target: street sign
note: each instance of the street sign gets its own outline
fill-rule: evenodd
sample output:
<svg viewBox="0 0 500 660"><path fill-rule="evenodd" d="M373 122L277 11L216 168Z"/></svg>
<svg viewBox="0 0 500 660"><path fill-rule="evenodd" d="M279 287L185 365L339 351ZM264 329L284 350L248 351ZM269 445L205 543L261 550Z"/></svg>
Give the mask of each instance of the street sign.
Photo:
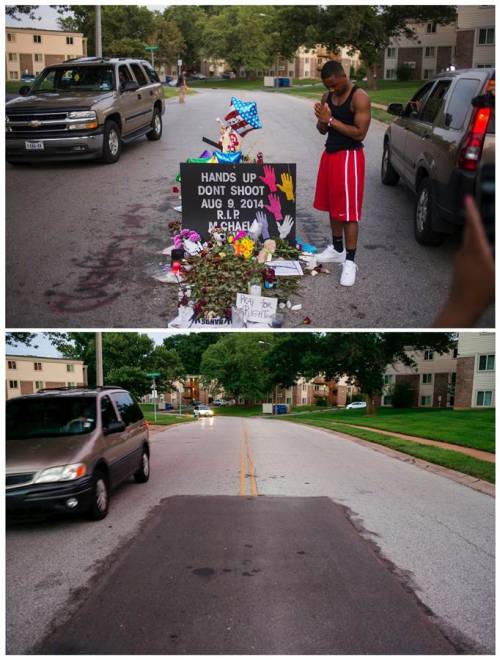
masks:
<svg viewBox="0 0 500 660"><path fill-rule="evenodd" d="M152 378L159 377L161 375L160 372L153 372L151 373L146 373L147 376Z"/></svg>
<svg viewBox="0 0 500 660"><path fill-rule="evenodd" d="M180 68L182 65L182 59L178 59L177 64Z"/></svg>
<svg viewBox="0 0 500 660"><path fill-rule="evenodd" d="M147 45L143 48L145 48L145 50L153 52L159 50L160 46L158 45Z"/></svg>
<svg viewBox="0 0 500 660"><path fill-rule="evenodd" d="M152 392L152 394L151 394L153 398L157 398L158 394L157 396L157 390L153 389Z"/></svg>

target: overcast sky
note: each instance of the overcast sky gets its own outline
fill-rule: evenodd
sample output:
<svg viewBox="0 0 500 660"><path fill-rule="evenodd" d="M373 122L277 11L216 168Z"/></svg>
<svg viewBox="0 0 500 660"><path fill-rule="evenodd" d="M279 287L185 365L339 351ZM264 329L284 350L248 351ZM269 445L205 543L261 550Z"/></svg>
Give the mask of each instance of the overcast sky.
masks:
<svg viewBox="0 0 500 660"><path fill-rule="evenodd" d="M62 357L58 351L54 348L48 339L42 334L38 334L34 342L37 348L33 346L29 347L21 344L16 346L6 346L6 353L10 355L32 355L44 357ZM177 331L167 331L163 332L150 332L146 334L152 338L157 345L161 345L165 337L175 334L182 334Z"/></svg>

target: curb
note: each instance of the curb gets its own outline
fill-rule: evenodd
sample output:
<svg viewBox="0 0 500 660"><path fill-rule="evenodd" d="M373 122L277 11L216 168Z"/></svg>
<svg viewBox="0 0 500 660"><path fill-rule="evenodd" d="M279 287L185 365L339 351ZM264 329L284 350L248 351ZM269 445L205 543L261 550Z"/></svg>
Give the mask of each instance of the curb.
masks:
<svg viewBox="0 0 500 660"><path fill-rule="evenodd" d="M303 424L327 433L337 435L343 439L352 441L360 445L374 450L398 460L415 465L429 472L446 478L489 496L495 498L495 484L440 466L392 449L387 447L345 434L341 432L329 430L318 426ZM295 423L289 420L290 423Z"/></svg>

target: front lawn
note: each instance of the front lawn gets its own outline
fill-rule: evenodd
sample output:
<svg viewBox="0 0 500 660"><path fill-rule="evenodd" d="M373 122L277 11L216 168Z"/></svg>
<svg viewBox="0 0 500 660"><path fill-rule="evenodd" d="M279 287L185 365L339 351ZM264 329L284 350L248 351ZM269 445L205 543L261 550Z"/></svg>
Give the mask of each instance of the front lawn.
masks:
<svg viewBox="0 0 500 660"><path fill-rule="evenodd" d="M256 416L262 414L262 405L246 406L221 406L217 407L213 406L210 406L214 412L215 416L234 416L243 417Z"/></svg>
<svg viewBox="0 0 500 660"><path fill-rule="evenodd" d="M380 408L376 416L369 416L363 411L354 411L340 410L330 413L323 413L319 419L324 422L326 414L330 421L349 423L426 438L478 449L495 453L495 411L491 409L485 410L466 410L462 411L431 409L404 409ZM301 416L301 420L305 422L305 417L312 421L319 418L312 412L309 416Z"/></svg>
<svg viewBox="0 0 500 660"><path fill-rule="evenodd" d="M289 416L286 420L307 424L357 437L370 442L376 443L429 462L493 483L495 482L495 464L480 460L455 451L420 444L393 436L383 435L371 430L355 429L344 424L337 424L326 418L307 421L303 416L293 418Z"/></svg>

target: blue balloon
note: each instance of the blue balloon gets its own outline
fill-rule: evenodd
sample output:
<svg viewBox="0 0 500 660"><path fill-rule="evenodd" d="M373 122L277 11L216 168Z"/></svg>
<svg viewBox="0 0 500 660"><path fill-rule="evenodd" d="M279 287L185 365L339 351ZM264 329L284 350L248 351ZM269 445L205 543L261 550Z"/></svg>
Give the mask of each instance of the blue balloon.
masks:
<svg viewBox="0 0 500 660"><path fill-rule="evenodd" d="M217 159L219 163L231 164L235 164L240 162L242 157L242 151L225 153L219 151L215 151L214 154Z"/></svg>

